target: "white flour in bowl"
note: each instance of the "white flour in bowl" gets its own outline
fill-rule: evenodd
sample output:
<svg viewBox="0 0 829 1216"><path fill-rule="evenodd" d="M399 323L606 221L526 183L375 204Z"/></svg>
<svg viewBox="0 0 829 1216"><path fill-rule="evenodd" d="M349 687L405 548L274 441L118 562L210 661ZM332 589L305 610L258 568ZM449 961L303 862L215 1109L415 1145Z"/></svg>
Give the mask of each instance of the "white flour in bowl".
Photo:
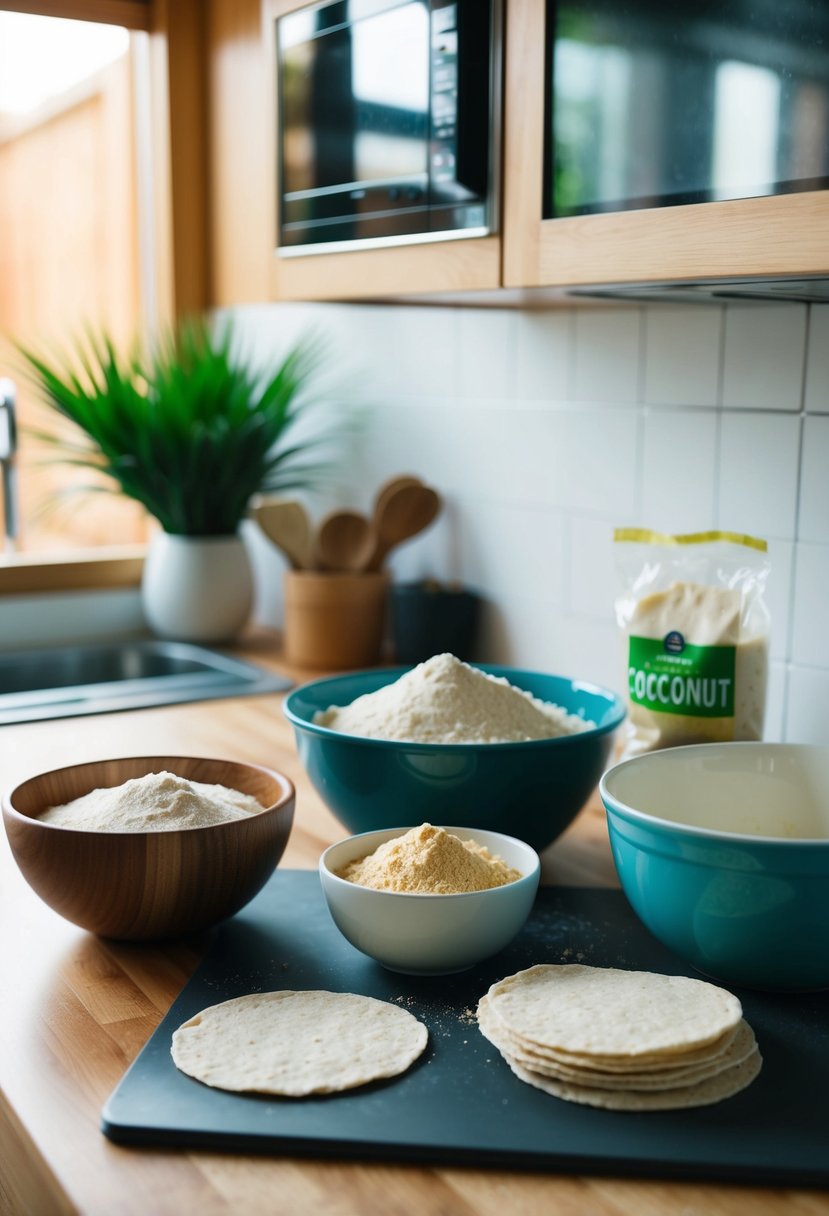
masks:
<svg viewBox="0 0 829 1216"><path fill-rule="evenodd" d="M344 707L332 706L315 714L314 723L346 733L379 739L439 743L489 743L531 741L578 733L595 725L567 712L557 705L542 701L509 683L506 679L486 674L447 653L433 657L407 672L396 681L372 693L363 695Z"/></svg>
<svg viewBox="0 0 829 1216"><path fill-rule="evenodd" d="M89 831L142 832L202 827L246 817L265 809L256 798L220 785L191 781L168 772L159 772L132 779L116 787L99 788L68 803L47 809L39 817L42 821L66 828Z"/></svg>

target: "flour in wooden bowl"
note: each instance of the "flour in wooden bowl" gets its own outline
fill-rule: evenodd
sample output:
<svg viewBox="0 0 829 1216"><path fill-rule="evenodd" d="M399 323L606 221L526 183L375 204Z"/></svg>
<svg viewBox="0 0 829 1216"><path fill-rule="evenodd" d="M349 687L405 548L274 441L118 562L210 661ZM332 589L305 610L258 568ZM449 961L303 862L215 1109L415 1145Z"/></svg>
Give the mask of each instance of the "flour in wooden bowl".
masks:
<svg viewBox="0 0 829 1216"><path fill-rule="evenodd" d="M105 832L144 832L203 827L238 819L261 812L264 808L256 798L223 786L192 781L168 772L158 772L131 779L118 786L99 788L68 803L48 808L38 816L44 822L69 829Z"/></svg>
<svg viewBox="0 0 829 1216"><path fill-rule="evenodd" d="M357 698L348 706L332 706L315 714L314 723L346 733L370 738L431 743L478 743L525 742L579 733L596 725L565 711L562 707L540 700L501 677L488 674L463 662L450 654L440 654L410 670L393 683Z"/></svg>

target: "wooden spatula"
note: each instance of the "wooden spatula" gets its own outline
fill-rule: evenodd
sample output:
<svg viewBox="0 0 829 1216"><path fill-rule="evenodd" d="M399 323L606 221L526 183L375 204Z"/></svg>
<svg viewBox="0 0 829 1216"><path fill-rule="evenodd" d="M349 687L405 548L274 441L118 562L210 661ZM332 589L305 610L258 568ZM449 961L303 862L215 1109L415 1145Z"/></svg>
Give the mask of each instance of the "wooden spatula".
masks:
<svg viewBox="0 0 829 1216"><path fill-rule="evenodd" d="M270 502L262 502L252 509L253 516L265 534L284 554L294 569L312 569L313 556L312 530L310 520L304 506L296 500L275 500Z"/></svg>

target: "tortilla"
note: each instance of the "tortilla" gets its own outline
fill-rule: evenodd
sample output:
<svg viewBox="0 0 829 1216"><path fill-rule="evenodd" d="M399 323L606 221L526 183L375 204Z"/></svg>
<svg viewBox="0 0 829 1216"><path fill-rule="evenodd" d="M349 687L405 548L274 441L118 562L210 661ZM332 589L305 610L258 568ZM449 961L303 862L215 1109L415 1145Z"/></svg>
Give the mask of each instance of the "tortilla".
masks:
<svg viewBox="0 0 829 1216"><path fill-rule="evenodd" d="M707 982L686 977L576 965L547 965L532 967L496 982L479 1001L477 1014L480 1032L497 1048L514 1074L523 1081L562 1100L619 1111L663 1110L708 1105L733 1096L752 1082L763 1064L752 1029L743 1018L740 1001L730 993Z"/></svg>
<svg viewBox="0 0 829 1216"><path fill-rule="evenodd" d="M714 1056L710 1061L686 1066L674 1066L637 1072L610 1072L558 1063L549 1057L524 1049L516 1038L502 1035L483 998L477 1015L481 1032L502 1054L531 1072L562 1081L598 1089L647 1091L672 1089L693 1084L723 1072L746 1059L756 1050L756 1039L748 1023L743 1020L726 1050Z"/></svg>
<svg viewBox="0 0 829 1216"><path fill-rule="evenodd" d="M512 1030L500 1019L485 994L479 1002L478 1013L479 1023L484 1016L492 1031L491 1040L503 1046L515 1056L524 1051L540 1062L548 1062L557 1067L574 1069L580 1072L588 1069L611 1079L618 1076L660 1074L669 1070L674 1072L707 1065L719 1059L729 1050L739 1032L739 1024L711 1043L691 1051L657 1055L641 1055L634 1057L610 1057L594 1054L564 1052L524 1039Z"/></svg>
<svg viewBox="0 0 829 1216"><path fill-rule="evenodd" d="M577 1058L587 1056L583 1063L635 1067L642 1063L663 1063L672 1057L683 1057L677 1062L689 1063L689 1054L716 1043L741 1023L742 1006L734 995L710 983L686 977L572 964L543 964L517 973L493 984L486 997L494 1015L526 1045Z"/></svg>
<svg viewBox="0 0 829 1216"><path fill-rule="evenodd" d="M209 1086L226 1090L264 1093L294 1097L343 1091L404 1072L424 1051L429 1036L426 1027L404 1008L369 997L346 993L286 990L242 996L202 1010L173 1033L171 1052L176 1068Z"/></svg>
<svg viewBox="0 0 829 1216"><path fill-rule="evenodd" d="M735 1066L697 1083L672 1089L648 1091L594 1088L555 1079L527 1069L517 1061L508 1056L504 1057L514 1074L525 1082L554 1096L572 1102L618 1111L642 1111L687 1108L713 1104L732 1096L748 1086L758 1075L763 1061L756 1046L751 1055Z"/></svg>

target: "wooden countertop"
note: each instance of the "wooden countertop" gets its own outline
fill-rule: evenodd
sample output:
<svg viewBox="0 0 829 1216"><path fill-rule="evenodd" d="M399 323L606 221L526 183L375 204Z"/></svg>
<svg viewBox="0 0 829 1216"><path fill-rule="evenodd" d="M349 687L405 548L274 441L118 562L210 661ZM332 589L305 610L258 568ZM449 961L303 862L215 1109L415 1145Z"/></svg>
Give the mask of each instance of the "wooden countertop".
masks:
<svg viewBox="0 0 829 1216"><path fill-rule="evenodd" d="M365 1164L119 1147L99 1132L100 1111L107 1097L192 973L206 945L206 936L157 947L103 942L64 921L43 904L19 875L3 833L0 845L0 1045L0 1211L6 1216L42 1216L75 1212L97 1216L282 1212L334 1216L384 1216L417 1212L421 1216L497 1216L554 1212L602 1216L778 1214L829 1216L829 1198L825 1192L575 1177L540 1173ZM0 770L5 789L42 769L109 756L168 753L207 755L268 764L289 774L298 789L294 828L282 866L313 868L324 846L345 834L305 779L278 696L266 696L0 728ZM595 799L543 858L544 883L611 885L616 883L600 806ZM274 643L266 638L252 641L243 654L264 665L277 667ZM291 672L300 681L314 673Z"/></svg>

